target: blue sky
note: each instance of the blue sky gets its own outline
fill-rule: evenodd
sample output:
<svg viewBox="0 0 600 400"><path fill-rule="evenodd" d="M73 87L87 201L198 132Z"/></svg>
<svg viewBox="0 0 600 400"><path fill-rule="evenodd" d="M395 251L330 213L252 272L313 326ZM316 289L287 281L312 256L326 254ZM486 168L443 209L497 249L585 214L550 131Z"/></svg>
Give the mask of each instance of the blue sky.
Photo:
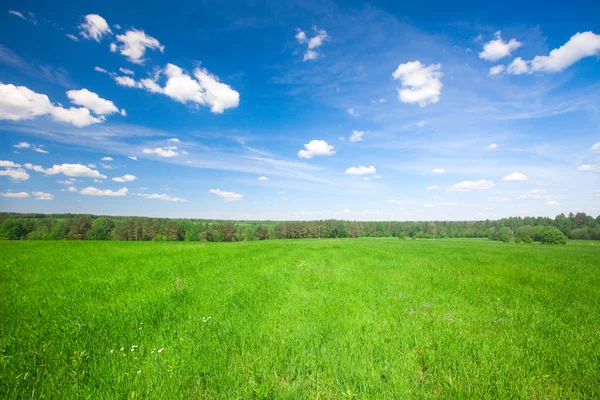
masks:
<svg viewBox="0 0 600 400"><path fill-rule="evenodd" d="M91 7L80 2L47 3L7 1L0 13L0 211L58 213L56 212L237 219L469 220L523 215L546 216L579 211L600 214L600 11L591 3L565 9L558 3L520 5L468 3L463 5L312 1L267 3L263 2L126 3L108 1Z"/></svg>

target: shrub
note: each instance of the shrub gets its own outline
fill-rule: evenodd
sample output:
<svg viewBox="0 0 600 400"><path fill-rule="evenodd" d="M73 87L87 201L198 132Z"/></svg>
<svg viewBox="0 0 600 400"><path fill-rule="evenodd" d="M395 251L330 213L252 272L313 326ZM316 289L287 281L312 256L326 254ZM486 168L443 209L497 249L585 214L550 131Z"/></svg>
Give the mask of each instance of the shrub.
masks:
<svg viewBox="0 0 600 400"><path fill-rule="evenodd" d="M564 245L567 241L567 237L558 229L554 227L548 227L544 232L541 237L541 242L544 244L560 244Z"/></svg>
<svg viewBox="0 0 600 400"><path fill-rule="evenodd" d="M521 243L522 241L520 237L515 237L515 243Z"/></svg>
<svg viewBox="0 0 600 400"><path fill-rule="evenodd" d="M503 227L498 230L498 231L496 235L497 236L497 240L507 243L514 237L514 235L511 229L507 227Z"/></svg>
<svg viewBox="0 0 600 400"><path fill-rule="evenodd" d="M532 243L533 241L532 237L528 235L525 235L522 239L524 243Z"/></svg>

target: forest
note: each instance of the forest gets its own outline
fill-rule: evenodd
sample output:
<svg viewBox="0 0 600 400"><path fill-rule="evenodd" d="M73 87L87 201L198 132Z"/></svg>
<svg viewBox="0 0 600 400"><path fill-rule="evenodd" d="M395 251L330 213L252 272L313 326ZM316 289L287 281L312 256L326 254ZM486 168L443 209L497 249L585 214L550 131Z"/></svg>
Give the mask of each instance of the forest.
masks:
<svg viewBox="0 0 600 400"><path fill-rule="evenodd" d="M108 240L131 241L181 241L226 242L274 239L370 237L388 237L429 239L446 238L487 238L491 240L524 242L541 241L544 234L550 231L561 242L570 239L600 240L600 216L595 217L579 212L567 215L559 214L554 219L546 217L514 217L481 221L434 221L374 222L331 220L307 221L236 221L105 216L66 214L32 214L0 213L0 239L7 240Z"/></svg>

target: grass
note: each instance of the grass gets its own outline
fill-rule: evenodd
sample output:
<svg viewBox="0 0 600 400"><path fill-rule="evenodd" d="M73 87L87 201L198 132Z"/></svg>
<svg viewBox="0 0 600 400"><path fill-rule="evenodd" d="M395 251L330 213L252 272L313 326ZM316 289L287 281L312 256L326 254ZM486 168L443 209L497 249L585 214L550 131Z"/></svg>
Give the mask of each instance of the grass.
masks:
<svg viewBox="0 0 600 400"><path fill-rule="evenodd" d="M571 242L566 246L519 245L475 240L423 240L345 239L341 240L299 240L229 243L38 242L0 242L0 398L82 398L105 399L128 398L257 398L292 399L315 398L401 399L412 398L600 398L600 245L592 242Z"/></svg>

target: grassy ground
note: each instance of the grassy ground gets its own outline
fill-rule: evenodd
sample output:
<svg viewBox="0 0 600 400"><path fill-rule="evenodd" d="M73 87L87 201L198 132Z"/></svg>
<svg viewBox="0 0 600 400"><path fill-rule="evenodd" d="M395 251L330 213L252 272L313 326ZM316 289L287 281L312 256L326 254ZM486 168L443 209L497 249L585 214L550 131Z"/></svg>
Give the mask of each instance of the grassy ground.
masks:
<svg viewBox="0 0 600 400"><path fill-rule="evenodd" d="M566 246L519 245L475 240L436 240L345 239L341 240L299 240L233 243L24 242L0 242L0 398L158 398L285 398L289 399L318 398L402 399L411 398L599 398L600 394L600 244L590 242L571 242Z"/></svg>

